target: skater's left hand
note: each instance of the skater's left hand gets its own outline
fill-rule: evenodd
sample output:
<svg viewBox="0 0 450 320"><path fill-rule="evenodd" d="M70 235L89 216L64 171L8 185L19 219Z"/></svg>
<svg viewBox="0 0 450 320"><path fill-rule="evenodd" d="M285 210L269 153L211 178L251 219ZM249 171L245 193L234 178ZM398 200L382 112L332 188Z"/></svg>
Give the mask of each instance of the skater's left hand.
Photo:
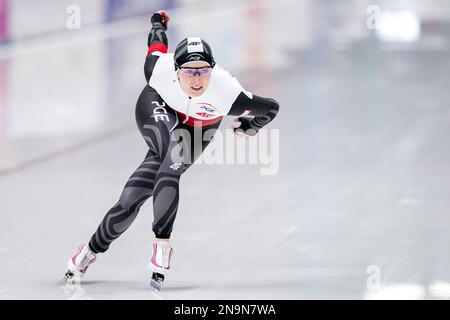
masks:
<svg viewBox="0 0 450 320"><path fill-rule="evenodd" d="M157 13L161 16L163 24L167 27L168 27L168 25L170 18L168 14L165 10L160 10L155 13Z"/></svg>
<svg viewBox="0 0 450 320"><path fill-rule="evenodd" d="M152 24L156 22L158 22L162 23L165 30L167 30L169 19L170 21L170 18L167 12L163 10L159 10L152 15L151 20Z"/></svg>
<svg viewBox="0 0 450 320"><path fill-rule="evenodd" d="M257 131L255 129L251 128L249 123L251 119L250 118L238 117L239 118L234 118L231 127L233 129L234 133L237 137L241 139L244 138L248 138L252 136L256 135Z"/></svg>

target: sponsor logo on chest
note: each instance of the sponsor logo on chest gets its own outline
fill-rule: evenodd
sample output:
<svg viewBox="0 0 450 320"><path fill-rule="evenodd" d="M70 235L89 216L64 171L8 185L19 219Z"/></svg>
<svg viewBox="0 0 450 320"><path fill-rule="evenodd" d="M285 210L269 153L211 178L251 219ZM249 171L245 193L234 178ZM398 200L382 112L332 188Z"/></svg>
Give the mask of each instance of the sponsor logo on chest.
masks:
<svg viewBox="0 0 450 320"><path fill-rule="evenodd" d="M220 116L219 111L212 105L208 103L205 103L201 102L196 104L196 108L195 113L196 115L202 117L200 118L209 119L214 118Z"/></svg>

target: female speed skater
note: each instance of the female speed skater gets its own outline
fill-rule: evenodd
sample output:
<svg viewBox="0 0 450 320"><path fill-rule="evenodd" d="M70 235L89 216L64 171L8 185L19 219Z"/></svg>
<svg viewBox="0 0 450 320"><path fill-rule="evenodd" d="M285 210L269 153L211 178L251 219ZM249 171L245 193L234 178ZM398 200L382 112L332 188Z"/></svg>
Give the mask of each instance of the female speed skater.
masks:
<svg viewBox="0 0 450 320"><path fill-rule="evenodd" d="M196 37L185 38L177 46L174 53L167 53L168 41L165 33L170 19L166 11L160 10L151 16L152 27L148 37L148 50L144 67L145 78L147 83L138 99L135 112L137 125L148 147L145 158L126 183L117 203L108 211L88 243L80 245L68 262L65 281L72 279L81 279L90 265L96 260L97 254L106 252L113 241L119 237L132 224L144 202L153 195L153 219L152 230L155 236L148 266L152 274L150 285L156 290L160 290L164 277L171 269L170 261L174 250L169 241L178 209L180 177L200 155L212 139L195 144L194 131L199 129L203 137L205 131L217 130L224 116L236 116L234 130L235 134L241 137L253 136L264 126L274 119L280 106L274 99L260 97L245 90L236 79L215 62L209 44L203 39Z"/></svg>

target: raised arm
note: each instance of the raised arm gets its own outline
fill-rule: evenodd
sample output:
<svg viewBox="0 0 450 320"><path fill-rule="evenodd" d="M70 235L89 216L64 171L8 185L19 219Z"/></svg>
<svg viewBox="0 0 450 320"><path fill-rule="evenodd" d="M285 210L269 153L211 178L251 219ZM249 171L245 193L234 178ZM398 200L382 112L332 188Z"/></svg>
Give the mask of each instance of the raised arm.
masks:
<svg viewBox="0 0 450 320"><path fill-rule="evenodd" d="M163 53L167 53L168 44L168 40L165 32L167 29L169 18L167 12L161 10L153 14L151 18L152 27L149 34L148 39L148 50L144 67L145 76L148 83L151 76L155 64L159 57L158 52Z"/></svg>
<svg viewBox="0 0 450 320"><path fill-rule="evenodd" d="M233 120L242 124L238 127L234 128L235 133L245 134L251 136L255 135L259 130L273 120L277 114L279 109L279 104L276 100L269 98L265 98L247 93L241 92L233 104L228 114L229 115L239 117Z"/></svg>

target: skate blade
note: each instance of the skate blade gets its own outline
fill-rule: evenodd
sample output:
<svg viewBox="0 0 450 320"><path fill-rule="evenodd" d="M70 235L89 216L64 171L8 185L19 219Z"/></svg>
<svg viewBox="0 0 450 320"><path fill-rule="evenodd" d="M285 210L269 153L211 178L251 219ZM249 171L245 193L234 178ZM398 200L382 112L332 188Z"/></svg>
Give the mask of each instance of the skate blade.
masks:
<svg viewBox="0 0 450 320"><path fill-rule="evenodd" d="M61 285L71 284L80 280L75 276L75 274L69 271L65 273L64 278L60 280L58 284Z"/></svg>
<svg viewBox="0 0 450 320"><path fill-rule="evenodd" d="M164 275L153 271L150 283L150 287L156 291L158 292L160 291L164 281Z"/></svg>
<svg viewBox="0 0 450 320"><path fill-rule="evenodd" d="M154 290L158 292L160 292L162 285L162 283L160 283L152 279L150 282L150 287Z"/></svg>
<svg viewBox="0 0 450 320"><path fill-rule="evenodd" d="M65 275L64 278L61 279L58 283L59 286L63 286L69 283L70 283L71 279L70 281L71 278Z"/></svg>

